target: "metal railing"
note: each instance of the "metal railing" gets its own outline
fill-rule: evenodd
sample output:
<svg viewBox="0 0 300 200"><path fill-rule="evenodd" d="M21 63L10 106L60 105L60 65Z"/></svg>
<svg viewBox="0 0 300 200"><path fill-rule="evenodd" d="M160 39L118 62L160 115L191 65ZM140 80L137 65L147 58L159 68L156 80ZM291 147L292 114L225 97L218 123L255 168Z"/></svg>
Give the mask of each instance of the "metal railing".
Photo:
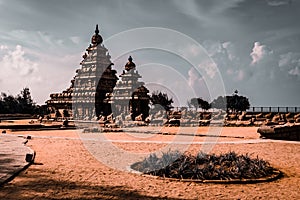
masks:
<svg viewBox="0 0 300 200"><path fill-rule="evenodd" d="M281 113L286 113L290 112L291 113L295 113L300 112L300 107L251 107L245 111L250 112L258 112L256 113L264 112ZM195 111L197 110L193 107L175 107L171 110L178 111L180 111L184 110L189 111ZM198 107L197 111L200 112L206 111ZM210 109L208 111L210 112L213 111L218 109Z"/></svg>
<svg viewBox="0 0 300 200"><path fill-rule="evenodd" d="M273 112L282 113L286 112L286 113L290 112L293 113L300 112L300 107L251 107L246 111L251 112Z"/></svg>

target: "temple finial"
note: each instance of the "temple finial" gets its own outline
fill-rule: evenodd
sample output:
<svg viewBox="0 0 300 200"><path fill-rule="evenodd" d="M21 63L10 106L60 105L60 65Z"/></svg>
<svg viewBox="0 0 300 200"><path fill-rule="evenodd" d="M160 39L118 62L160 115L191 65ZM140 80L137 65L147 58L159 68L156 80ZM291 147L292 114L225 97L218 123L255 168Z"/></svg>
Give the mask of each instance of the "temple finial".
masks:
<svg viewBox="0 0 300 200"><path fill-rule="evenodd" d="M98 35L99 33L98 24L96 24L95 34Z"/></svg>
<svg viewBox="0 0 300 200"><path fill-rule="evenodd" d="M92 46L97 46L97 45L102 43L103 41L102 37L101 36L100 34L99 36L99 31L98 24L96 24L95 34L92 36L91 43L94 45Z"/></svg>
<svg viewBox="0 0 300 200"><path fill-rule="evenodd" d="M128 61L125 66L125 70L130 71L131 69L135 69L136 67L135 63L131 61L133 60L131 56L129 56Z"/></svg>

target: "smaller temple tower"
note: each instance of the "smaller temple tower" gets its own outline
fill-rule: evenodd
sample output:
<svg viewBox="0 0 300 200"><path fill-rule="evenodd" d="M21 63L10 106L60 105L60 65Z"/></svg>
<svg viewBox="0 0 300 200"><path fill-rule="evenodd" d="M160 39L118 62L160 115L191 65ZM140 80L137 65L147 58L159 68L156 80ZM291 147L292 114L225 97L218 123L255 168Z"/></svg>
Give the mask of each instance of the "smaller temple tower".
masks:
<svg viewBox="0 0 300 200"><path fill-rule="evenodd" d="M144 85L144 82L140 82L138 79L142 77L138 72L131 56L129 56L128 61L125 65L123 72L119 77L122 79L118 81L114 89L111 100L112 100L112 104L113 110L115 115L118 115L122 113L126 115L130 114L133 121L137 116L141 115L143 121L149 114L149 108L150 96L148 95L149 91Z"/></svg>

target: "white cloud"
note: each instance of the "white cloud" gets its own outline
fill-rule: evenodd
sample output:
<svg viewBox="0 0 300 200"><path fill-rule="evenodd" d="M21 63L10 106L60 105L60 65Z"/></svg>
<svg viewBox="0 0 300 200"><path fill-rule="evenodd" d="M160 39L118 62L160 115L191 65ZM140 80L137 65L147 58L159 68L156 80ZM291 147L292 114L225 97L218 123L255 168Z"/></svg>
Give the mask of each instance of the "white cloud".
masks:
<svg viewBox="0 0 300 200"><path fill-rule="evenodd" d="M31 61L23 55L25 55L25 53L22 47L23 46L17 45L14 51L9 51L2 59L0 63L2 69L6 69L22 76L26 76L31 74L36 71L37 71L37 64Z"/></svg>
<svg viewBox="0 0 300 200"><path fill-rule="evenodd" d="M218 69L228 75L230 81L240 81L245 79L247 75L245 71L240 68L244 65L240 62L240 57L238 56L238 52L235 45L232 42L228 41L221 43L223 42L215 41L205 41L203 44L207 50L209 54L214 60L216 62ZM207 70L212 76L214 72L210 70L214 68L208 68Z"/></svg>
<svg viewBox="0 0 300 200"><path fill-rule="evenodd" d="M300 76L300 70L299 72L300 64L300 53L288 52L288 53L280 55L280 59L278 63L279 68L283 71L287 71L290 75Z"/></svg>
<svg viewBox="0 0 300 200"><path fill-rule="evenodd" d="M196 72L194 68L191 68L188 72L188 83L190 87L194 87L197 83L196 82L201 78Z"/></svg>
<svg viewBox="0 0 300 200"><path fill-rule="evenodd" d="M181 12L185 14L190 15L198 19L203 20L201 19L208 20L209 20L209 17L207 17L207 14L215 14L222 13L228 9L236 7L239 3L245 1L243 0L225 0L227 1L222 0L218 0L202 1L193 0L185 1L184 4L179 0L175 0L174 3Z"/></svg>
<svg viewBox="0 0 300 200"><path fill-rule="evenodd" d="M293 55L293 54L292 52L288 52L288 53L280 55L280 59L278 64L280 68L284 68L284 67L288 66L292 59Z"/></svg>
<svg viewBox="0 0 300 200"><path fill-rule="evenodd" d="M291 75L300 76L300 71L298 66L290 70L289 71L288 73Z"/></svg>
<svg viewBox="0 0 300 200"><path fill-rule="evenodd" d="M194 45L190 45L188 49L188 52L192 54L194 56L198 56L200 54L200 50L198 46Z"/></svg>
<svg viewBox="0 0 300 200"><path fill-rule="evenodd" d="M268 5L271 6L279 6L286 5L291 3L291 0L267 0Z"/></svg>
<svg viewBox="0 0 300 200"><path fill-rule="evenodd" d="M273 52L266 47L266 45L262 45L258 42L255 42L251 53L250 55L252 59L251 65L253 65L257 64L263 60L263 59L269 55L271 55Z"/></svg>
<svg viewBox="0 0 300 200"><path fill-rule="evenodd" d="M50 54L59 54L58 51L67 53L74 52L74 47L78 48L80 41L81 41L79 37L74 36L74 37L65 38L61 38L61 36L56 36L55 34L46 32L44 31L31 31L19 29L18 29L6 32L4 32L0 31L0 41L2 41L10 47L13 45L21 44L24 48L46 52ZM5 45L1 45L3 50L7 46Z"/></svg>
<svg viewBox="0 0 300 200"><path fill-rule="evenodd" d="M25 51L21 45L18 45L14 48L7 48L2 57L0 54L0 71L1 69L0 78L1 82L0 87L0 92L7 92L13 95L19 94L21 89L25 87L29 87L32 92L32 88L39 88L42 79L39 73L39 67L38 63L29 59L28 55Z"/></svg>
<svg viewBox="0 0 300 200"><path fill-rule="evenodd" d="M62 46L64 42L62 39L59 39L55 42L59 45Z"/></svg>
<svg viewBox="0 0 300 200"><path fill-rule="evenodd" d="M238 81L242 81L244 79L245 75L244 71L242 70L238 70L238 74L237 74L236 78Z"/></svg>
<svg viewBox="0 0 300 200"><path fill-rule="evenodd" d="M232 75L234 72L232 68L230 68L226 70L226 72L228 75Z"/></svg>
<svg viewBox="0 0 300 200"><path fill-rule="evenodd" d="M201 47L202 46L200 46L193 44L188 44L184 47L177 48L179 49L178 50L184 57L188 59L190 58L194 58L200 56L204 53Z"/></svg>
<svg viewBox="0 0 300 200"><path fill-rule="evenodd" d="M71 38L70 36L70 40L75 44L79 44L80 42L80 37L76 36L72 36Z"/></svg>
<svg viewBox="0 0 300 200"><path fill-rule="evenodd" d="M208 90L206 86L206 84L203 78L192 66L188 72L188 84L193 91L195 93L190 97L202 97L205 99L210 99L209 91Z"/></svg>
<svg viewBox="0 0 300 200"><path fill-rule="evenodd" d="M240 81L245 80L245 79L247 75L244 70L240 69L236 69L230 68L226 70L226 74L230 76L231 78L231 80L236 81Z"/></svg>
<svg viewBox="0 0 300 200"><path fill-rule="evenodd" d="M202 71L203 69L206 74L203 74L203 76L207 76L206 75L210 78L212 79L214 78L216 74L218 69L217 70L217 66L213 62L209 61L210 62L204 62L200 64L199 63L199 67Z"/></svg>
<svg viewBox="0 0 300 200"><path fill-rule="evenodd" d="M225 0L227 1L221 0L210 0L212 1L214 5L213 7L213 11L216 13L222 13L227 10L233 8L237 7L239 3L246 1L244 0Z"/></svg>
<svg viewBox="0 0 300 200"><path fill-rule="evenodd" d="M235 45L232 42L228 41L224 42L207 40L203 42L203 45L207 51L209 55L210 56L214 58L215 57L223 57L222 60L227 60L232 62L236 62L239 61L239 56L238 58L236 49Z"/></svg>
<svg viewBox="0 0 300 200"><path fill-rule="evenodd" d="M237 56L234 44L232 42L226 41L228 42L224 42L222 45L223 49L227 51L226 52L230 61L236 61L240 59Z"/></svg>
<svg viewBox="0 0 300 200"><path fill-rule="evenodd" d="M203 45L210 57L212 57L219 53L222 53L224 49L223 48L222 43L221 43L218 41L207 40L203 42Z"/></svg>
<svg viewBox="0 0 300 200"><path fill-rule="evenodd" d="M0 50L7 50L8 48L8 46L4 45L0 45Z"/></svg>

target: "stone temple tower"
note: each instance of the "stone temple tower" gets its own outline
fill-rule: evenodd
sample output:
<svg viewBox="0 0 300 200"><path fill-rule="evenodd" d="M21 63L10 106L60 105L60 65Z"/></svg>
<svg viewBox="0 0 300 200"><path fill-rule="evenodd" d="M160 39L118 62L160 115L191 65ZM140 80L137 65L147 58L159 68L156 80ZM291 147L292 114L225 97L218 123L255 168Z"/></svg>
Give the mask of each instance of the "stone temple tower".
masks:
<svg viewBox="0 0 300 200"><path fill-rule="evenodd" d="M73 94L72 98L73 106L73 114L75 119L89 119L98 117L100 115L108 115L112 113L110 102L110 94L112 93L118 79L116 75L117 71L111 68L113 64L110 60L110 56L107 50L102 43L104 41L99 33L98 25L96 25L96 29L94 34L91 39L91 43L83 56L83 61L79 64L81 64L81 68L76 71Z"/></svg>
<svg viewBox="0 0 300 200"><path fill-rule="evenodd" d="M118 81L114 90L113 95L111 99L115 114L118 115L122 113L126 115L130 114L133 121L137 116L141 115L143 121L149 114L149 104L150 98L148 94L149 90L144 86L144 82L138 81L142 76L138 72L131 56L130 56L127 63L125 64L123 72L120 76L121 80Z"/></svg>

